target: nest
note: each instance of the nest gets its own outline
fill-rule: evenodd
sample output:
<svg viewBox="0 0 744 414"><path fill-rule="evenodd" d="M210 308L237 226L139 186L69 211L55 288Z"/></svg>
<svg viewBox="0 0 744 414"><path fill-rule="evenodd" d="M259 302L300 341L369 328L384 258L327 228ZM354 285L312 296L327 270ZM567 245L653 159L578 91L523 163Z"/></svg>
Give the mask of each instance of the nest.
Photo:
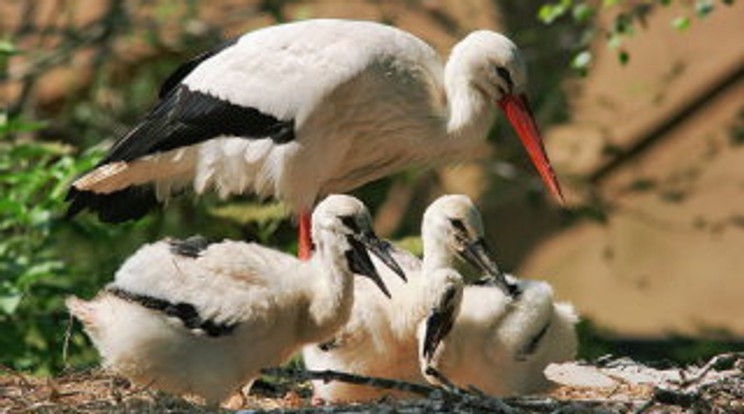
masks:
<svg viewBox="0 0 744 414"><path fill-rule="evenodd" d="M386 412L411 413L427 412L442 413L462 412L475 413L586 413L590 412L613 413L729 413L744 412L744 353L728 353L716 356L704 365L662 370L652 368L626 358L616 359L605 358L591 363L570 363L551 365L545 374L558 385L547 394L502 398L489 397L473 388L463 389L449 384L441 388L386 379L365 377L328 371L317 372L294 369L271 369L264 372L273 378L272 382L258 381L240 409L249 411L313 412L321 408L313 405L307 382L311 379L350 382L380 388L406 391L421 397L404 400L383 399L368 403L322 406L324 413ZM0 413L121 413L128 412L151 413L200 413L213 412L196 399L171 396L144 386L136 386L124 379L99 370L73 373L54 378L37 378L6 370L5 375L0 376Z"/></svg>

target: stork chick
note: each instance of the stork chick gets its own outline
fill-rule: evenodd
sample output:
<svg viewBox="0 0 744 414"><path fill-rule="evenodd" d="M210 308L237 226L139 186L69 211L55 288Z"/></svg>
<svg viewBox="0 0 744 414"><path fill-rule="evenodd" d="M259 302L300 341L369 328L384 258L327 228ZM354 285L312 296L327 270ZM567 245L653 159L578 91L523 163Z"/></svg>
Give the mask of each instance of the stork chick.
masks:
<svg viewBox="0 0 744 414"><path fill-rule="evenodd" d="M391 301L384 300L365 280L355 285L355 301L349 321L328 343L306 346L303 351L306 367L315 370L338 370L362 375L384 377L419 383L427 382L420 370L416 334L419 323L425 320L433 309L443 310L442 319L451 318L446 312L456 315L462 294L463 282L459 273L451 268L456 255L499 281L506 293L513 291L513 284L503 279L491 256L483 237L484 233L480 214L468 197L459 195L447 195L439 198L427 208L422 223L423 260L419 260L409 253L396 249L392 255L403 266L409 279L407 285L395 280L391 273L383 270L380 275L395 293ZM315 396L327 401L355 401L375 399L386 394L401 398L406 395L369 387L337 382L314 381ZM447 334L447 325L441 322L430 333L430 347L435 348L438 341Z"/></svg>
<svg viewBox="0 0 744 414"><path fill-rule="evenodd" d="M103 357L105 366L137 382L177 394L197 394L212 404L222 401L244 384L250 384L259 374L260 369L281 364L303 345L328 339L349 317L353 301L353 277L355 273L369 278L385 295L389 295L367 252L373 252L396 273L402 276L402 272L372 231L369 213L361 202L349 196L332 195L318 205L313 215L313 233L317 250L309 262L303 262L289 255L252 243L228 241L212 244L196 238L184 241L166 240L144 246L124 263L116 275L114 281L89 302L71 296L66 302L70 312L83 322L86 331Z"/></svg>
<svg viewBox="0 0 744 414"><path fill-rule="evenodd" d="M487 282L481 286L466 286L458 314L445 307L434 309L430 317L420 323L418 331L420 362L423 374L430 383L442 385L441 375L455 385L465 388L472 386L490 395L507 396L543 391L551 385L543 371L549 363L568 361L575 357L578 345L575 325L579 320L571 304L555 302L551 286L543 281L518 280L516 295L506 295L502 289L492 286ZM437 344L431 344L431 335L443 329L449 331ZM515 280L510 276L506 276L510 282Z"/></svg>

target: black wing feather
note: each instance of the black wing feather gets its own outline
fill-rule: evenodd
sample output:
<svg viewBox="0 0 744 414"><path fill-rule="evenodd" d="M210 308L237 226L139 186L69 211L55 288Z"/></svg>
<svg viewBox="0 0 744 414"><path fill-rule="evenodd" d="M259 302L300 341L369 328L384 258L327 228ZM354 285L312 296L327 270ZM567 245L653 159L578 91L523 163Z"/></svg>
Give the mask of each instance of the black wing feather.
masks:
<svg viewBox="0 0 744 414"><path fill-rule="evenodd" d="M65 217L69 218L86 209L96 212L100 220L107 223L118 223L143 217L158 204L153 185L143 185L130 187L108 194L99 194L89 191L80 191L71 186L65 200L71 202Z"/></svg>
<svg viewBox="0 0 744 414"><path fill-rule="evenodd" d="M115 144L108 155L99 165L117 161L130 161L145 156L195 144L221 136L235 136L250 139L270 138L278 143L290 142L294 137L294 120L284 121L263 113L254 108L240 106L199 91L192 91L187 85L180 85L169 92L167 96L159 102L141 123Z"/></svg>
<svg viewBox="0 0 744 414"><path fill-rule="evenodd" d="M183 79L204 61L236 43L234 39L223 43L218 48L205 53L182 65L164 81L159 92L160 101L135 128L116 142L107 155L96 167L119 161L129 162L141 157L196 144L221 136L232 136L254 139L270 138L278 144L290 142L295 138L295 124L293 119L282 120L253 108L238 105L205 92L195 90L182 83ZM127 188L110 194L102 194L70 188L66 199L71 202L66 217L71 217L86 209L96 212L101 220L107 222L119 222L140 218L156 205L157 201L151 185Z"/></svg>

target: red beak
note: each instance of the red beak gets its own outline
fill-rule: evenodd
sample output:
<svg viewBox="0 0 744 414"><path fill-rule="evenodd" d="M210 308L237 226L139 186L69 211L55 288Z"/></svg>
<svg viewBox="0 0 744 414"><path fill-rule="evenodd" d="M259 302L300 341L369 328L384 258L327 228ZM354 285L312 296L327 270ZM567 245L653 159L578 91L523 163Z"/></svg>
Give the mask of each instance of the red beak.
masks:
<svg viewBox="0 0 744 414"><path fill-rule="evenodd" d="M539 129L535 121L525 95L513 95L509 94L504 96L498 103L520 138L531 159L533 164L539 173L543 181L553 195L563 204L564 200L558 180L545 151Z"/></svg>

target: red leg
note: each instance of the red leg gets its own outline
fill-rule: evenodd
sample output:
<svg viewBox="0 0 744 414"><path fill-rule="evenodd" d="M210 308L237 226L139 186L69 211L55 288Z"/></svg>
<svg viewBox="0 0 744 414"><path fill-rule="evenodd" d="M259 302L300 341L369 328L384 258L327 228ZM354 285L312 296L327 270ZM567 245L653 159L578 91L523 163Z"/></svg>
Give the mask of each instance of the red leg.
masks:
<svg viewBox="0 0 744 414"><path fill-rule="evenodd" d="M311 215L309 211L303 210L300 215L299 222L299 233L298 256L301 260L309 260L311 256L313 245L311 237Z"/></svg>

